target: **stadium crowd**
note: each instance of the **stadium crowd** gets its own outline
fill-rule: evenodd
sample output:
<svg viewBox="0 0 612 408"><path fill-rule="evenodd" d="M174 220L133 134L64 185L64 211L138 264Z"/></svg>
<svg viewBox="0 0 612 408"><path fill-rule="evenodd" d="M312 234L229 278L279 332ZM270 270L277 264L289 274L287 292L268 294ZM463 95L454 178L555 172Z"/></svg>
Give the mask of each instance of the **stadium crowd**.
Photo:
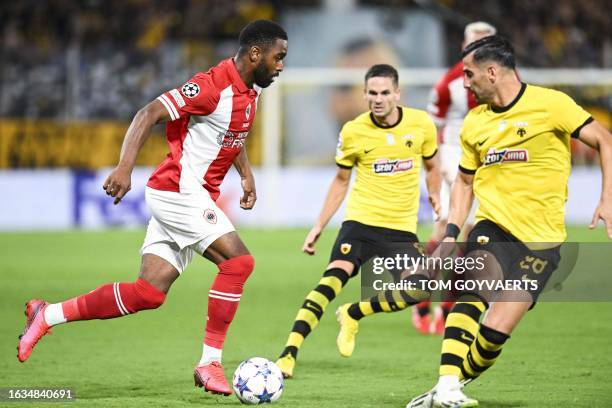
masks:
<svg viewBox="0 0 612 408"><path fill-rule="evenodd" d="M259 18L282 19L283 10L300 7L323 12L330 2L319 0L225 0L170 0L162 2L141 0L52 0L46 1L22 0L0 4L0 118L49 118L63 120L109 119L128 120L134 113L135 107L143 105L205 66L209 66L228 55L233 40L246 22ZM605 0L558 0L553 8L547 0L528 0L475 2L467 0L422 1L418 0L354 0L352 7L383 8L389 12L424 9L437 14L444 23L448 44L460 44L466 22L485 19L493 24L515 44L520 67L593 67L604 68L612 66L612 35ZM603 123L611 122L609 113L612 102L609 91L601 87L566 89L584 106L592 106L606 117L599 117ZM460 48L448 46L447 66L459 58ZM585 157L583 162L592 162L594 157Z"/></svg>

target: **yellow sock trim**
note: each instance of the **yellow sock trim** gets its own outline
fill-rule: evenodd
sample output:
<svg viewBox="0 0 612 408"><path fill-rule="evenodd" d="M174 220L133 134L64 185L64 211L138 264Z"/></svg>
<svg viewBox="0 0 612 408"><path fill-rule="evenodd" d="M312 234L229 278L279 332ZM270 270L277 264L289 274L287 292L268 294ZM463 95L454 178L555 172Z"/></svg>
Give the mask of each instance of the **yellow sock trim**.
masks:
<svg viewBox="0 0 612 408"><path fill-rule="evenodd" d="M317 317L314 313L307 309L301 308L298 312L298 313L295 320L301 320L307 322L311 328L312 329L314 329L317 325L319 321Z"/></svg>
<svg viewBox="0 0 612 408"><path fill-rule="evenodd" d="M490 360L486 359L479 353L475 344L474 342L470 347L470 351L472 358L473 361L476 365L484 367L492 365L492 364L495 360L496 359Z"/></svg>
<svg viewBox="0 0 612 408"><path fill-rule="evenodd" d="M364 316L368 316L374 314L374 309L373 311L371 302L367 301L365 302L359 302L359 306L360 310Z"/></svg>
<svg viewBox="0 0 612 408"><path fill-rule="evenodd" d="M462 313L451 313L447 317L446 327L456 327L467 331L476 337L479 329L479 323L475 321L470 317Z"/></svg>
<svg viewBox="0 0 612 408"><path fill-rule="evenodd" d="M304 340L304 337L300 334L296 332L291 332L289 336L287 341L286 346L294 346L298 348L300 348Z"/></svg>
<svg viewBox="0 0 612 408"><path fill-rule="evenodd" d="M456 355L462 357L466 356L470 348L465 344L457 340L450 338L444 338L442 345L442 352L443 354L447 353Z"/></svg>
<svg viewBox="0 0 612 408"><path fill-rule="evenodd" d="M480 344L485 350L490 351L496 351L500 350L503 346L498 344L492 343L485 339L483 336L479 335L477 338L480 343Z"/></svg>
<svg viewBox="0 0 612 408"><path fill-rule="evenodd" d="M330 277L323 277L319 282L319 284L325 285L331 287L333 290L336 296L341 292L342 288L342 282L337 277L333 276L328 276Z"/></svg>
<svg viewBox="0 0 612 408"><path fill-rule="evenodd" d="M460 368L456 366L452 365L441 365L439 370L439 374L440 376L447 375L453 375L459 377L459 379L463 379L463 376Z"/></svg>
<svg viewBox="0 0 612 408"><path fill-rule="evenodd" d="M325 311L326 308L329 303L329 300L324 295L317 291L313 290L307 295L306 299L310 300L316 303L321 307L322 311Z"/></svg>

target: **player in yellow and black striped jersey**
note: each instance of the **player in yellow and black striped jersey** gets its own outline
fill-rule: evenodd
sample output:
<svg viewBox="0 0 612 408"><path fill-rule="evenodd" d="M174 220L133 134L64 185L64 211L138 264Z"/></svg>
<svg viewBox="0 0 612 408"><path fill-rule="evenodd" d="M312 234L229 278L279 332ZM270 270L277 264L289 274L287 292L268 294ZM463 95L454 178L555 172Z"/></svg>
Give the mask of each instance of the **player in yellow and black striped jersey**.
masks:
<svg viewBox="0 0 612 408"><path fill-rule="evenodd" d="M487 268L501 270L509 280L535 280L539 289L498 296L480 323L481 314L489 307L481 293L464 293L448 316L442 348L438 383L432 391L415 398L408 404L407 408L440 407L478 407L478 401L467 397L462 390L463 384L476 378L494 364L510 334L536 300L539 293L559 262L559 247L566 237L564 221L567 184L570 171L570 137L577 138L600 152L603 177L602 197L593 217L592 229L600 218L605 223L609 237L612 238L612 135L569 97L561 92L521 83L516 74L514 54L511 43L496 34L474 42L464 49L464 86L473 92L480 105L472 110L466 117L461 134L462 154L458 175L453 185L451 196L451 206L445 242L434 255L443 257L448 254L467 216L474 196L480 201L475 225L468 237L466 257L477 253L489 255Z"/></svg>
<svg viewBox="0 0 612 408"><path fill-rule="evenodd" d="M365 98L368 103L370 110L345 124L340 133L336 161L339 168L328 193L317 221L305 239L303 251L314 255L314 246L323 229L341 204L348 190L352 169L356 169L356 179L348 198L345 220L334 245L328 266L317 286L307 296L298 313L285 347L277 363L286 377L292 377L298 351L304 340L317 325L327 306L339 293L350 277L356 275L362 263L382 247L409 243L404 246L412 257L418 256L417 219L420 191L420 167L425 166L429 198L435 211L439 210L440 173L436 153L437 149L436 128L426 112L397 105L400 98L397 70L388 65L374 65L365 75ZM370 306L367 312L385 311L376 299L376 305ZM402 302L385 302L385 308ZM348 317L346 304L342 314Z"/></svg>

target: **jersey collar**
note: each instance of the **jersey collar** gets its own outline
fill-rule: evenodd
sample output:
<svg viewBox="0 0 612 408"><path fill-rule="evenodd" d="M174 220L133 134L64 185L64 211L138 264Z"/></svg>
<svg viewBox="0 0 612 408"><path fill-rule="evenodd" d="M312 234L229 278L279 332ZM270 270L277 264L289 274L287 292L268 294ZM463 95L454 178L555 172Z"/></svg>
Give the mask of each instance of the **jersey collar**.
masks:
<svg viewBox="0 0 612 408"><path fill-rule="evenodd" d="M227 63L228 68L227 68L231 81L235 85L239 92L244 93L251 91L253 91L253 89L247 87L240 75L237 69L235 62L233 58L228 58Z"/></svg>
<svg viewBox="0 0 612 408"><path fill-rule="evenodd" d="M521 83L521 88L519 92L512 102L509 104L503 107L497 107L491 106L491 110L495 113L501 113L506 112L512 108L519 100L522 96L523 95L526 88L526 83L522 82Z"/></svg>
<svg viewBox="0 0 612 408"><path fill-rule="evenodd" d="M398 112L399 114L398 119L394 124L386 125L381 124L377 122L372 112L370 112L370 118L373 124L377 127L385 129L389 129L394 127L398 125L402 120L403 114L403 109L399 106L397 106Z"/></svg>

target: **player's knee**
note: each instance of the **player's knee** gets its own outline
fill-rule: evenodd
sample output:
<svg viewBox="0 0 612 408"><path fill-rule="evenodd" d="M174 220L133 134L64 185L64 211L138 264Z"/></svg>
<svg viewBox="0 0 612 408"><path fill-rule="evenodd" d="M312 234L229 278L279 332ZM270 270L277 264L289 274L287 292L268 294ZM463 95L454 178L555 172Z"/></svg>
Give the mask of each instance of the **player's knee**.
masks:
<svg viewBox="0 0 612 408"><path fill-rule="evenodd" d="M165 302L166 294L142 278L139 278L133 285L133 295L129 300L130 305L126 304L127 307L135 312L142 310L155 309L159 307Z"/></svg>
<svg viewBox="0 0 612 408"><path fill-rule="evenodd" d="M328 265L327 270L336 269L340 269L344 271L349 277L352 276L355 269L355 265L350 261L344 260L334 260Z"/></svg>
<svg viewBox="0 0 612 408"><path fill-rule="evenodd" d="M231 277L235 280L239 282L245 282L248 278L254 269L255 263L254 257L250 254L247 254L231 258L219 264L220 274L232 276Z"/></svg>

